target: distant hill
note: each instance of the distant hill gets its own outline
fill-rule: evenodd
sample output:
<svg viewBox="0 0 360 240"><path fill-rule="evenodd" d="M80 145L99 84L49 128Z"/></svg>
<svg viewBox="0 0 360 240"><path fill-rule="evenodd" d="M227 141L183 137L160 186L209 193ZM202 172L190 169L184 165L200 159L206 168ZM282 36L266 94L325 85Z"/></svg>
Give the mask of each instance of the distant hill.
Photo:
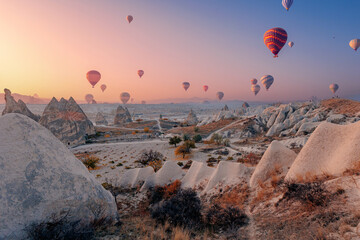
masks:
<svg viewBox="0 0 360 240"><path fill-rule="evenodd" d="M15 93L12 93L12 95L15 99L17 101L20 99L27 104L47 104L49 101L50 103L50 99L40 98L35 94L34 96L28 96ZM0 93L0 104L5 104L4 93Z"/></svg>

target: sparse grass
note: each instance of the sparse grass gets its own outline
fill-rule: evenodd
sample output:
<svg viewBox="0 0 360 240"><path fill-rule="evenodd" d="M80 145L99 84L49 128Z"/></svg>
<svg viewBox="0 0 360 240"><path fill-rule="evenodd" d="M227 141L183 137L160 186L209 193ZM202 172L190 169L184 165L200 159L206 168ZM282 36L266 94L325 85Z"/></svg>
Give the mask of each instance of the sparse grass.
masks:
<svg viewBox="0 0 360 240"><path fill-rule="evenodd" d="M91 155L89 156L83 160L83 164L89 169L94 169L96 168L98 163L100 160L99 158L94 155Z"/></svg>

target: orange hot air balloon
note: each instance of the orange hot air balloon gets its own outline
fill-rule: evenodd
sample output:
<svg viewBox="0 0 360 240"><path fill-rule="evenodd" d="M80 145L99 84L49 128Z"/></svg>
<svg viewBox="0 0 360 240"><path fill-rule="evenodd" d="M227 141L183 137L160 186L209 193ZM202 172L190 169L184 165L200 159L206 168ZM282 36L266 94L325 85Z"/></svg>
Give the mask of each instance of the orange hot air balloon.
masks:
<svg viewBox="0 0 360 240"><path fill-rule="evenodd" d="M95 85L99 82L101 78L101 74L97 71L96 70L92 70L88 72L87 71L86 77L89 82L92 85L93 89Z"/></svg>
<svg viewBox="0 0 360 240"><path fill-rule="evenodd" d="M203 89L206 93L209 87L206 85L205 86L204 84Z"/></svg>
<svg viewBox="0 0 360 240"><path fill-rule="evenodd" d="M103 93L106 89L108 87L104 84L103 83L100 87Z"/></svg>
<svg viewBox="0 0 360 240"><path fill-rule="evenodd" d="M329 88L332 92L334 95L339 88L339 85L334 83L330 85Z"/></svg>
<svg viewBox="0 0 360 240"><path fill-rule="evenodd" d="M129 14L126 18L129 23L130 24L133 20L133 16L130 15Z"/></svg>
<svg viewBox="0 0 360 240"><path fill-rule="evenodd" d="M284 29L280 28L272 28L265 32L264 37L264 42L265 44L268 48L274 55L274 58L278 57L278 54L283 47L287 41L288 36L286 31Z"/></svg>
<svg viewBox="0 0 360 240"><path fill-rule="evenodd" d="M182 85L185 91L187 91L190 86L190 83L188 82L183 82Z"/></svg>
<svg viewBox="0 0 360 240"><path fill-rule="evenodd" d="M144 74L144 71L142 70L138 70L138 72L137 72L139 77L141 78Z"/></svg>

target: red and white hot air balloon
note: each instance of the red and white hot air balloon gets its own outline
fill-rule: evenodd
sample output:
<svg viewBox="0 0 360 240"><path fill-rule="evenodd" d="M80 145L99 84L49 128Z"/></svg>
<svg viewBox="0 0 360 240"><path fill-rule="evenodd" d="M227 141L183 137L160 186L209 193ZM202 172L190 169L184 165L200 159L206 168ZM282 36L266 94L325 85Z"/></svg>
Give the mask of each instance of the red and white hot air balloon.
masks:
<svg viewBox="0 0 360 240"><path fill-rule="evenodd" d="M126 18L129 23L131 23L133 20L133 16L129 15L126 17Z"/></svg>
<svg viewBox="0 0 360 240"><path fill-rule="evenodd" d="M206 85L205 86L204 84L203 89L206 93L209 87Z"/></svg>
<svg viewBox="0 0 360 240"><path fill-rule="evenodd" d="M144 74L144 71L142 70L138 70L138 72L137 72L139 77L141 78Z"/></svg>
<svg viewBox="0 0 360 240"><path fill-rule="evenodd" d="M101 74L97 71L96 70L92 70L88 72L87 71L86 77L89 82L92 85L93 89L95 85L99 82L101 78Z"/></svg>
<svg viewBox="0 0 360 240"><path fill-rule="evenodd" d="M104 84L103 83L100 87L103 93L106 89L108 87Z"/></svg>

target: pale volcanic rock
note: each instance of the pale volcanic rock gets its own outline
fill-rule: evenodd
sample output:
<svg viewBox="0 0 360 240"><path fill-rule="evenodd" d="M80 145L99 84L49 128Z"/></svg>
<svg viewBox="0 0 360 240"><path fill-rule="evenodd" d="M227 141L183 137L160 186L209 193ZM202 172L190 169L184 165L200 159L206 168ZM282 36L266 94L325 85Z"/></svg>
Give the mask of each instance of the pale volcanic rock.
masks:
<svg viewBox="0 0 360 240"><path fill-rule="evenodd" d="M119 105L116 111L116 114L114 120L114 125L122 125L127 123L132 122L132 120L131 115L126 107L123 107Z"/></svg>
<svg viewBox="0 0 360 240"><path fill-rule="evenodd" d="M72 146L84 144L87 136L95 134L95 130L93 124L87 117L83 111L73 98L71 97L68 101L63 98L58 102L55 98L52 99L45 109L39 123L47 128L61 141L68 146Z"/></svg>
<svg viewBox="0 0 360 240"><path fill-rule="evenodd" d="M103 125L107 126L108 124L108 122L104 116L101 112L98 112L96 116L95 121L96 125Z"/></svg>
<svg viewBox="0 0 360 240"><path fill-rule="evenodd" d="M84 224L89 224L91 220L105 218L111 220L117 220L117 209L114 197L99 184L86 168L50 131L26 116L19 114L11 113L0 117L0 195L1 202L0 209L0 239L28 239L25 232L24 228L32 224L51 221L52 215L62 216L66 214L69 221L74 222L79 221Z"/></svg>
<svg viewBox="0 0 360 240"><path fill-rule="evenodd" d="M2 115L4 115L10 113L18 113L27 116L36 121L39 121L40 117L39 115L36 115L31 112L27 107L25 103L20 99L19 99L17 103L13 96L11 96L11 91L8 89L4 89L5 95L4 94L6 103L5 108L2 113Z"/></svg>

